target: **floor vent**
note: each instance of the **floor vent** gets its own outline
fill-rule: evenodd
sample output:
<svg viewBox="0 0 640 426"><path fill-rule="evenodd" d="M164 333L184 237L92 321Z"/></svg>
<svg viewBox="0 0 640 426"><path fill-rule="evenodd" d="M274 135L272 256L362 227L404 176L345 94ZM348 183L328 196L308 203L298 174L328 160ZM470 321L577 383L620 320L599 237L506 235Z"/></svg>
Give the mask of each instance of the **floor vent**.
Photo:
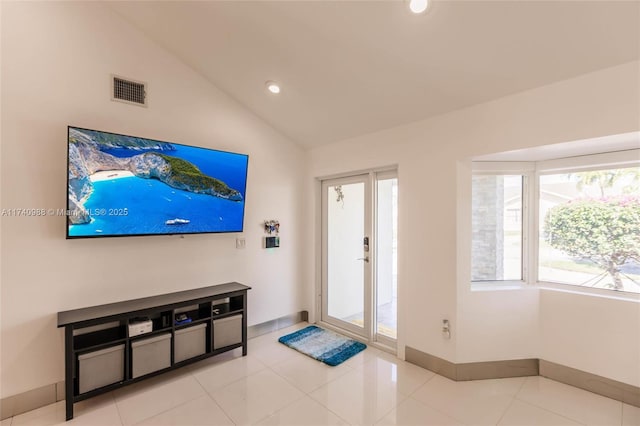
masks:
<svg viewBox="0 0 640 426"><path fill-rule="evenodd" d="M112 76L112 100L142 106L147 106L146 87L146 83L131 80L116 76Z"/></svg>

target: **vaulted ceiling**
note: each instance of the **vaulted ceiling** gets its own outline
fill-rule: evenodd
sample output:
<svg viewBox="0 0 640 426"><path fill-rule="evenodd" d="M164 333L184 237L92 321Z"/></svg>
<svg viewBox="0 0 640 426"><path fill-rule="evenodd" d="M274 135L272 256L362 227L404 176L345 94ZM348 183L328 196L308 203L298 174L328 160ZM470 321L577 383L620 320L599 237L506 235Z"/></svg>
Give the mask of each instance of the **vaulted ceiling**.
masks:
<svg viewBox="0 0 640 426"><path fill-rule="evenodd" d="M234 1L108 2L108 6L220 88L283 133L304 146L311 147L360 135L418 120L637 59L640 55L640 1L456 1L436 0L427 14L411 15L405 1ZM275 97L265 90L266 80L279 81L283 91Z"/></svg>

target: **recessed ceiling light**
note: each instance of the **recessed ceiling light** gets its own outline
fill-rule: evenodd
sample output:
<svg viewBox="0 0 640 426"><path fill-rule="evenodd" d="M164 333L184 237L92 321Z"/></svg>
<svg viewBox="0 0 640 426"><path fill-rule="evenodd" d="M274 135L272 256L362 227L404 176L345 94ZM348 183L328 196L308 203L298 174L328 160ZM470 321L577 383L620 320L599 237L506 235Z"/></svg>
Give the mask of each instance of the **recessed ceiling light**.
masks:
<svg viewBox="0 0 640 426"><path fill-rule="evenodd" d="M431 0L410 0L409 3L409 7L411 11L415 14L420 14L424 12L428 9L430 1Z"/></svg>
<svg viewBox="0 0 640 426"><path fill-rule="evenodd" d="M279 94L281 91L280 85L277 83L273 81L267 81L265 84L267 89L270 93L277 94Z"/></svg>

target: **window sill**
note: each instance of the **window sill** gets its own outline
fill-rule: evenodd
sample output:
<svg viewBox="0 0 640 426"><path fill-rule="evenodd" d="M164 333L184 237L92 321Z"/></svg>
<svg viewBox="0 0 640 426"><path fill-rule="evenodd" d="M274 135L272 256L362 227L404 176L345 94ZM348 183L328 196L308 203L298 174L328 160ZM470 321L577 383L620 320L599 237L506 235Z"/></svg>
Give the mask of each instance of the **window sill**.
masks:
<svg viewBox="0 0 640 426"><path fill-rule="evenodd" d="M471 282L470 287L471 292L494 291L503 291L524 290L528 290L533 287L522 281L488 281L486 282Z"/></svg>
<svg viewBox="0 0 640 426"><path fill-rule="evenodd" d="M539 282L535 285L530 285L521 281L496 281L492 282L470 282L470 292L488 292L503 291L526 290L541 290L562 292L585 296L604 298L616 300L636 302L640 303L640 294L629 292L622 292L611 290L591 288L558 283L546 282Z"/></svg>
<svg viewBox="0 0 640 426"><path fill-rule="evenodd" d="M640 294L629 292L623 292L612 290L584 287L567 284L554 283L548 282L538 282L536 287L542 290L554 291L575 294L579 295L604 298L625 301L640 302Z"/></svg>

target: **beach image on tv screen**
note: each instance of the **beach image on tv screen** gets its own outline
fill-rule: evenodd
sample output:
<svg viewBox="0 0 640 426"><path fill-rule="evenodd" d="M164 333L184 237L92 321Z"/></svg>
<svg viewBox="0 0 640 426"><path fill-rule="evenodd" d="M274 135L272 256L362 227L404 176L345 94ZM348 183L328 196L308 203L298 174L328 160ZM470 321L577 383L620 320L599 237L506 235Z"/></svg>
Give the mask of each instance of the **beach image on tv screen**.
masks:
<svg viewBox="0 0 640 426"><path fill-rule="evenodd" d="M248 157L244 155L184 145L85 129L69 127L68 156L68 224L67 234L68 238L83 237L230 232L240 232L243 228L244 207Z"/></svg>

